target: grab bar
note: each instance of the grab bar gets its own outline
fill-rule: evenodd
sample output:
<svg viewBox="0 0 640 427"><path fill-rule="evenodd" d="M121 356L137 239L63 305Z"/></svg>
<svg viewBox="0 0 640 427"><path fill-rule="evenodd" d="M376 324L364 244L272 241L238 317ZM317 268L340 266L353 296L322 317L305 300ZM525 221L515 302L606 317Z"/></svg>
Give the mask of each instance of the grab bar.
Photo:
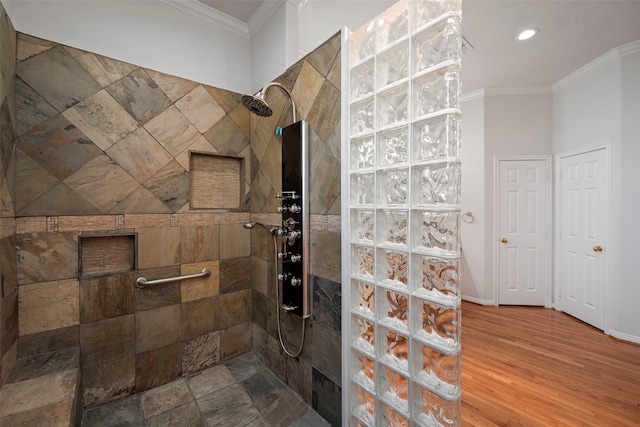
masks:
<svg viewBox="0 0 640 427"><path fill-rule="evenodd" d="M204 277L208 277L211 275L211 271L206 268L199 273L189 275L153 280L148 281L145 277L139 277L136 281L136 287L143 289L148 285L155 285L168 283L178 281L191 279Z"/></svg>

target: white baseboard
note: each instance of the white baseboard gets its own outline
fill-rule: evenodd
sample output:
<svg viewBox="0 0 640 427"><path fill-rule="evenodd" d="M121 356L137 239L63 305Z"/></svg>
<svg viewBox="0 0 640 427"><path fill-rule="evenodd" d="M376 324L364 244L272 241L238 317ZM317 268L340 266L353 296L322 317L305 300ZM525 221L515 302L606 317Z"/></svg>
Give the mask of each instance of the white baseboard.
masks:
<svg viewBox="0 0 640 427"><path fill-rule="evenodd" d="M482 305L495 305L495 301L493 300L487 300L469 296L463 295L462 296L462 300Z"/></svg>
<svg viewBox="0 0 640 427"><path fill-rule="evenodd" d="M628 341L634 343L640 344L640 337L638 336L633 335L625 333L618 332L614 330L609 330L607 334L611 336L621 340Z"/></svg>

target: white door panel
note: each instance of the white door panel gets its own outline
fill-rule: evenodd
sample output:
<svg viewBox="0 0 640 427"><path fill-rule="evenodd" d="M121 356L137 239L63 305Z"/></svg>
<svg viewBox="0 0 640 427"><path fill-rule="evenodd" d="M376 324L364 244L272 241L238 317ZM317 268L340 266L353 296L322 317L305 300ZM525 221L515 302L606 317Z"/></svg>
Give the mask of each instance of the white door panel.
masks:
<svg viewBox="0 0 640 427"><path fill-rule="evenodd" d="M605 325L606 266L606 249L609 223L607 203L609 176L606 149L560 158L560 175L559 196L560 204L559 219L559 266L558 264L561 310L602 330Z"/></svg>
<svg viewBox="0 0 640 427"><path fill-rule="evenodd" d="M500 242L498 252L498 303L513 305L545 305L548 282L548 222L549 212L548 201L547 160L500 160L498 168L498 230Z"/></svg>

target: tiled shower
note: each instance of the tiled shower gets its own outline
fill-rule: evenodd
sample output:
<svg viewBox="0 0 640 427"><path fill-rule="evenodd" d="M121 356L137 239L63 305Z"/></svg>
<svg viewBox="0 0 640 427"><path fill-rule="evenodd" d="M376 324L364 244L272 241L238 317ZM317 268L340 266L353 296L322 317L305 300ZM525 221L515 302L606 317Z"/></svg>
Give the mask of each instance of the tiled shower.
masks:
<svg viewBox="0 0 640 427"><path fill-rule="evenodd" d="M271 118L252 117L240 104L241 95L15 32L2 8L0 39L2 74L0 216L2 289L0 349L3 387L16 362L33 355L79 348L83 403L87 407L103 404L171 381L252 351L261 361L335 426L340 424L341 381L340 348L341 335L340 208L340 35L335 36L276 79L293 93L300 116L310 122L312 319L308 324L304 351L297 359L284 357L278 342L273 308L275 295L270 278L275 265L267 233L245 230L241 225L249 220L279 224L275 195L280 185L280 141L274 129L292 122L286 99L271 91L269 102L275 110ZM149 280L197 273L206 268L213 272L209 277L140 289L133 284L141 275ZM290 346L299 336L297 319L283 318L283 333Z"/></svg>

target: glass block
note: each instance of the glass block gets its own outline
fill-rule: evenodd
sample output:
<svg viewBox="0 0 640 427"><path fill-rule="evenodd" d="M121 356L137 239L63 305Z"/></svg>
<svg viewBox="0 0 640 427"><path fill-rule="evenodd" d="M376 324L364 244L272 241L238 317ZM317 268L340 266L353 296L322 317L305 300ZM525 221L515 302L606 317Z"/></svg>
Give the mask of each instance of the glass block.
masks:
<svg viewBox="0 0 640 427"><path fill-rule="evenodd" d="M459 426L461 422L460 399L448 400L429 390L420 386L416 383L412 383L412 412L416 421L421 426L427 427L438 426Z"/></svg>
<svg viewBox="0 0 640 427"><path fill-rule="evenodd" d="M375 53L376 43L376 30L375 19L374 19L352 33L350 37L350 48L351 64L352 66L370 57Z"/></svg>
<svg viewBox="0 0 640 427"><path fill-rule="evenodd" d="M415 291L417 295L450 305L457 304L460 299L459 272L459 259L446 259L416 254L412 255L412 285L416 287Z"/></svg>
<svg viewBox="0 0 640 427"><path fill-rule="evenodd" d="M373 322L359 316L353 315L352 318L352 346L363 351L364 353L374 354L374 344L375 340L374 336L375 332L375 326Z"/></svg>
<svg viewBox="0 0 640 427"><path fill-rule="evenodd" d="M374 173L358 173L351 175L351 185L350 183L351 201L351 205L372 206L374 202L374 193L375 189L374 178Z"/></svg>
<svg viewBox="0 0 640 427"><path fill-rule="evenodd" d="M419 121L413 124L412 141L412 158L413 162L431 160L446 157L455 157L460 155L460 144L461 130L459 117L454 114L446 114Z"/></svg>
<svg viewBox="0 0 640 427"><path fill-rule="evenodd" d="M375 399L374 395L358 384L351 383L351 412L353 416L362 421L368 425L374 425L375 421Z"/></svg>
<svg viewBox="0 0 640 427"><path fill-rule="evenodd" d="M379 205L396 206L407 206L408 186L408 169L402 168L404 169L390 169L377 172L378 180L378 201Z"/></svg>
<svg viewBox="0 0 640 427"><path fill-rule="evenodd" d="M352 245L352 264L351 268L352 274L360 278L372 280L374 275L375 259L374 248L366 246L356 245Z"/></svg>
<svg viewBox="0 0 640 427"><path fill-rule="evenodd" d="M378 393L385 402L395 408L405 413L409 413L409 381L407 377L391 368L384 366L380 366L378 370Z"/></svg>
<svg viewBox="0 0 640 427"><path fill-rule="evenodd" d="M460 88L459 72L456 66L446 66L435 70L414 79L412 87L413 95L413 118L417 119L423 116L443 111L459 108Z"/></svg>
<svg viewBox="0 0 640 427"><path fill-rule="evenodd" d="M456 15L451 15L435 23L414 36L412 42L412 65L413 73L417 74L440 63L447 61L452 61L459 62L461 58L462 37L460 33L461 18Z"/></svg>
<svg viewBox="0 0 640 427"><path fill-rule="evenodd" d="M461 10L461 0L440 0L436 1L428 0L413 0L413 29L415 30L428 24L432 24L441 16L448 13L454 13L459 14Z"/></svg>
<svg viewBox="0 0 640 427"><path fill-rule="evenodd" d="M413 204L417 207L421 206L434 205L458 207L460 200L460 178L461 174L459 162L440 162L431 164L413 167L412 171L413 175L412 180L413 191L412 196Z"/></svg>
<svg viewBox="0 0 640 427"><path fill-rule="evenodd" d="M447 256L457 256L459 253L459 243L460 215L459 211L441 211L415 210L411 221L412 225L413 249L417 250L433 252Z"/></svg>
<svg viewBox="0 0 640 427"><path fill-rule="evenodd" d="M408 111L409 89L408 84L402 84L395 87L378 93L378 113L377 117L378 127L382 128L396 124L406 123L408 119Z"/></svg>
<svg viewBox="0 0 640 427"><path fill-rule="evenodd" d="M460 343L460 337L459 306L450 306L414 297L412 300L411 315L411 321L414 322L413 329L415 331L415 336L432 346L441 350L449 354L459 351Z"/></svg>
<svg viewBox="0 0 640 427"><path fill-rule="evenodd" d="M409 300L408 295L381 287L378 287L377 292L377 306L376 311L379 317L379 323L391 327L408 332L408 306Z"/></svg>
<svg viewBox="0 0 640 427"><path fill-rule="evenodd" d="M375 112L375 107L374 98L372 97L355 103L350 106L350 135L354 136L364 133L372 132L374 128Z"/></svg>
<svg viewBox="0 0 640 427"><path fill-rule="evenodd" d="M378 133L377 139L378 151L378 166L386 166L407 163L409 155L409 132L407 126L397 128L389 129Z"/></svg>
<svg viewBox="0 0 640 427"><path fill-rule="evenodd" d="M350 165L352 171L370 168L374 168L374 154L375 144L373 135L367 135L359 138L355 138L350 141Z"/></svg>
<svg viewBox="0 0 640 427"><path fill-rule="evenodd" d="M408 233L408 212L405 210L379 210L377 216L377 231L379 238L378 243L383 245L406 246L408 243L407 239Z"/></svg>
<svg viewBox="0 0 640 427"><path fill-rule="evenodd" d="M351 99L357 99L373 93L375 89L375 62L373 58L354 67L350 72L350 95Z"/></svg>
<svg viewBox="0 0 640 427"><path fill-rule="evenodd" d="M386 51L378 55L377 60L377 85L378 89L391 85L408 77L409 63L409 41L407 40L390 48Z"/></svg>
<svg viewBox="0 0 640 427"><path fill-rule="evenodd" d="M448 399L457 399L460 395L461 373L460 358L460 354L446 354L438 350L414 341L412 344L412 378L414 378L427 388L444 396Z"/></svg>
<svg viewBox="0 0 640 427"><path fill-rule="evenodd" d="M377 278L380 283L391 288L396 288L402 291L408 292L407 283L408 268L409 262L408 253L402 251L383 249L378 249L378 261Z"/></svg>
<svg viewBox="0 0 640 427"><path fill-rule="evenodd" d="M380 360L386 364L407 373L409 368L408 360L409 354L409 341L408 337L400 333L391 330L382 326L378 326L378 341L377 339L378 350L377 354Z"/></svg>
<svg viewBox="0 0 640 427"><path fill-rule="evenodd" d="M366 389L371 391L375 391L375 363L374 359L358 351L352 350L351 361L352 380Z"/></svg>
<svg viewBox="0 0 640 427"><path fill-rule="evenodd" d="M378 425L385 427L409 427L410 425L408 415L404 415L388 406L384 404L380 403L379 406L379 421Z"/></svg>
<svg viewBox="0 0 640 427"><path fill-rule="evenodd" d="M355 279L350 280L352 284L351 291L351 304L353 310L368 316L373 316L375 311L375 286Z"/></svg>
<svg viewBox="0 0 640 427"><path fill-rule="evenodd" d="M402 0L392 6L377 17L378 27L378 46L379 50L388 45L400 39L408 34L409 24L408 19L409 13L408 0Z"/></svg>
<svg viewBox="0 0 640 427"><path fill-rule="evenodd" d="M371 423L367 423L360 419L356 418L356 416L352 416L351 419L349 426L354 427L372 427L373 425L371 421Z"/></svg>
<svg viewBox="0 0 640 427"><path fill-rule="evenodd" d="M374 211L367 209L351 209L351 238L353 242L373 243L375 222L374 219Z"/></svg>

